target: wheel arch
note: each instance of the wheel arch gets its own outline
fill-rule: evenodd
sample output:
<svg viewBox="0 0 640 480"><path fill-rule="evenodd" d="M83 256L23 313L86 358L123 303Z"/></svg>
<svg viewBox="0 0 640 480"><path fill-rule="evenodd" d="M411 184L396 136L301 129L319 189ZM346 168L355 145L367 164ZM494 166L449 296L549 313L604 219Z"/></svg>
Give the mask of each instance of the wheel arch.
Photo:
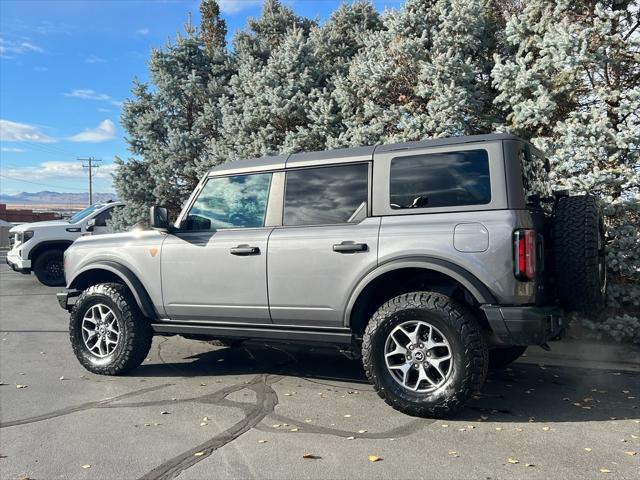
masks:
<svg viewBox="0 0 640 480"><path fill-rule="evenodd" d="M68 288L82 291L91 286L101 283L115 282L122 283L128 287L134 297L135 301L146 318L153 319L159 318L157 313L149 296L144 286L133 272L125 266L113 261L104 261L97 263L93 263L85 267L77 272L74 277L68 280Z"/></svg>
<svg viewBox="0 0 640 480"><path fill-rule="evenodd" d="M52 240L48 241L44 241L39 243L30 250L27 256L28 259L34 262L39 255L45 251L52 249L57 249L66 250L74 242L67 240Z"/></svg>
<svg viewBox="0 0 640 480"><path fill-rule="evenodd" d="M457 299L470 306L476 306L496 303L496 298L486 286L476 277L465 269L451 262L437 258L425 257L408 257L390 261L380 265L363 277L352 292L345 311L344 322L345 326L352 329L356 335L362 333L368 319L380 305L391 298L407 291L413 285L417 285L422 282L434 290L451 296L453 291L458 290L463 297ZM486 328L491 328L481 312L478 308L481 323Z"/></svg>

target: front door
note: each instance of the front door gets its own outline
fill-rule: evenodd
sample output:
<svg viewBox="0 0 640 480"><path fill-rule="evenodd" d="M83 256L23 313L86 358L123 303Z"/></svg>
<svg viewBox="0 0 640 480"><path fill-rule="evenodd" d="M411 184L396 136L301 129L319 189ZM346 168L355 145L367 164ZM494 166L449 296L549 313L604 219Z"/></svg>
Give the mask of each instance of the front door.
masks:
<svg viewBox="0 0 640 480"><path fill-rule="evenodd" d="M260 173L258 174L215 177L208 180L195 200L179 231L169 234L163 243L161 254L163 300L166 312L170 319L181 321L270 323L266 277L267 241L273 227L264 227L266 208L272 173Z"/></svg>
<svg viewBox="0 0 640 480"><path fill-rule="evenodd" d="M343 313L350 294L358 281L377 265L377 248L380 219L368 217L369 193L369 163L352 164L300 169L287 171L284 207L283 226L275 228L269 239L268 264L268 281L271 316L274 324L337 327L343 326Z"/></svg>

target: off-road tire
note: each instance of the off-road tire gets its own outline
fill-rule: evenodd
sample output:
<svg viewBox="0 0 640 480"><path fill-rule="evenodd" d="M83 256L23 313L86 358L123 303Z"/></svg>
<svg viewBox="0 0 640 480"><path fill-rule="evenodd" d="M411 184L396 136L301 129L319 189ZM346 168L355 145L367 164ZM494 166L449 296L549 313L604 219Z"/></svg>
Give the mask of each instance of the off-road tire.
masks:
<svg viewBox="0 0 640 480"><path fill-rule="evenodd" d="M92 286L85 290L78 298L71 312L69 328L70 338L74 353L82 365L88 370L94 373L104 375L118 375L123 374L139 366L144 360L150 350L153 334L149 321L141 312L133 296L125 285L114 283L105 283ZM118 319L121 337L112 354L105 358L100 358L92 354L85 345L82 336L82 321L86 312L90 307L100 303L106 305L112 310Z"/></svg>
<svg viewBox="0 0 640 480"><path fill-rule="evenodd" d="M39 281L46 286L61 286L65 285L63 261L64 251L57 249L50 249L39 254L34 261L33 271Z"/></svg>
<svg viewBox="0 0 640 480"><path fill-rule="evenodd" d="M363 335L362 358L366 374L378 395L388 404L395 409L412 416L441 418L446 416L463 406L470 397L480 390L486 378L488 367L488 350L481 328L472 313L463 306L445 295L428 291L421 291L401 295L388 301L377 310L370 320ZM384 358L384 346L387 337L394 327L410 319L423 320L433 325L443 333L450 345L453 358L453 370L445 383L436 390L426 393L411 392L397 383L387 369Z"/></svg>
<svg viewBox="0 0 640 480"><path fill-rule="evenodd" d="M526 346L513 346L509 347L504 347L491 349L489 352L489 369L497 369L505 367L515 361L523 355L527 348Z"/></svg>
<svg viewBox="0 0 640 480"><path fill-rule="evenodd" d="M556 203L553 227L553 254L558 298L564 308L575 311L591 311L602 308L605 302L606 284L606 266L603 215L596 198L590 195L560 197Z"/></svg>

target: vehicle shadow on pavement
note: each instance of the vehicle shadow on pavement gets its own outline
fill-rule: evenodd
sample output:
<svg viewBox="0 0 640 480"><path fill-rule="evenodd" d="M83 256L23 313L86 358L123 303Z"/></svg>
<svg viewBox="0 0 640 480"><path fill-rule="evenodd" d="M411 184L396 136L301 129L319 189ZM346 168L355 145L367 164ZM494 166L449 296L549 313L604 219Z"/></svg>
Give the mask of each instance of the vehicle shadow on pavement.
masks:
<svg viewBox="0 0 640 480"><path fill-rule="evenodd" d="M465 408L450 417L451 420L474 422L583 422L640 419L640 372L618 370L515 363L511 367L490 371L482 391L471 399ZM362 392L373 392L359 360L352 360L334 350L286 346L269 346L245 342L241 347L229 348L212 347L211 351L182 355L183 362L164 362L161 348L157 349L160 362L145 363L128 375L140 377L167 377L232 376L258 374L270 374L296 378L323 385L356 389ZM170 358L176 359L173 351Z"/></svg>

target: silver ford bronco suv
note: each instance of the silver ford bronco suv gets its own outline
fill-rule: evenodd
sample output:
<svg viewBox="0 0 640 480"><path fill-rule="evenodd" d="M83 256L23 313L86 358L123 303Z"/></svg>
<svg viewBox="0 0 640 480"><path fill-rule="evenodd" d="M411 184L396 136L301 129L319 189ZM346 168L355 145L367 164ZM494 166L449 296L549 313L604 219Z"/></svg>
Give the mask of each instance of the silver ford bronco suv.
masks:
<svg viewBox="0 0 640 480"><path fill-rule="evenodd" d="M389 405L410 415L440 417L453 412L482 387L488 368L503 366L517 359L529 345L546 345L562 333L564 311L597 309L603 304L606 285L604 231L601 211L595 198L550 191L549 163L541 152L515 136L494 134L295 154L232 162L216 167L201 180L174 223L170 224L166 208L151 207L151 230L81 237L64 254L67 292L57 294L61 306L70 311L70 339L77 359L91 372L115 376L137 367L147 356L154 335L180 335L196 339L218 339L230 344L244 340L327 345L361 356L366 374L377 392Z"/></svg>

